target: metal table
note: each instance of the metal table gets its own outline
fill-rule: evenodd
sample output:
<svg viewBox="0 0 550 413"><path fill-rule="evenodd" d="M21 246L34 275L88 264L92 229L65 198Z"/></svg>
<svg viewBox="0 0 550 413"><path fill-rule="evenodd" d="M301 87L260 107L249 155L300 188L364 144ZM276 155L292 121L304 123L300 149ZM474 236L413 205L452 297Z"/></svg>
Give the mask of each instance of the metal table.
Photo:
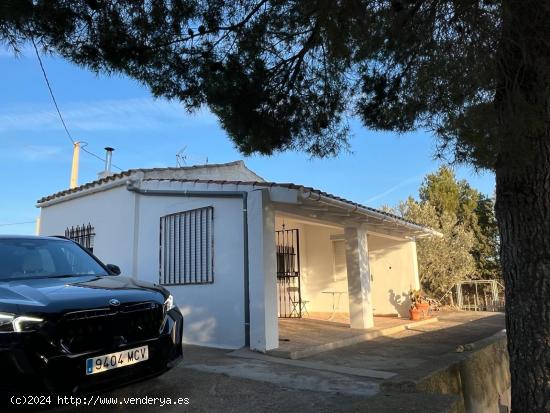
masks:
<svg viewBox="0 0 550 413"><path fill-rule="evenodd" d="M332 313L330 317L326 320L333 320L337 309L339 308L340 299L342 294L346 294L348 292L344 291L322 291L323 294L331 294L332 296ZM337 300L336 298L337 295Z"/></svg>

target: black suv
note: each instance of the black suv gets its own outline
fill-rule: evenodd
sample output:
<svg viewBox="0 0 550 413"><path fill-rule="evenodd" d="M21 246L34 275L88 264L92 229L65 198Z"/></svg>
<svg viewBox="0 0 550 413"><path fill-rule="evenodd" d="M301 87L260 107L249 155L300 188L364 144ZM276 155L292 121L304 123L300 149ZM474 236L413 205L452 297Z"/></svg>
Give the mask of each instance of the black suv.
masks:
<svg viewBox="0 0 550 413"><path fill-rule="evenodd" d="M120 271L115 265L104 265L90 252L73 241L56 237L0 236L0 395L41 393L64 394L95 392L162 373L182 358L182 341L183 317L168 291L162 287L118 275Z"/></svg>

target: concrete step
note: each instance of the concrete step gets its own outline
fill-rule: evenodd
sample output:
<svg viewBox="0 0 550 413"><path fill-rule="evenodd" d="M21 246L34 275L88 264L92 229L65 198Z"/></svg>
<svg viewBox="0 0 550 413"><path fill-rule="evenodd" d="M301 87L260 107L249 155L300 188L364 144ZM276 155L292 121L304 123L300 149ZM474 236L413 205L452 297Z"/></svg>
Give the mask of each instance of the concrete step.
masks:
<svg viewBox="0 0 550 413"><path fill-rule="evenodd" d="M368 378L386 380L394 377L398 374L396 373L378 370L360 368L356 368L344 366L338 366L316 361L293 360L286 358L275 357L252 351L246 348L242 348L229 353L230 356L263 361L273 363L281 364L296 367L322 371L356 376Z"/></svg>

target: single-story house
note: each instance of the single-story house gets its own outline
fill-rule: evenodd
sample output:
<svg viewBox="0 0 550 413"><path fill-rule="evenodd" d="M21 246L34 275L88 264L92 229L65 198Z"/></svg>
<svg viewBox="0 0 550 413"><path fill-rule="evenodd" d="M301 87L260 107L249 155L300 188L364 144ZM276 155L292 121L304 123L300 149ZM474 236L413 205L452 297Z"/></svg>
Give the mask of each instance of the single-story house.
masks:
<svg viewBox="0 0 550 413"><path fill-rule="evenodd" d="M104 176L98 180L44 197L36 205L41 209L39 231L43 235L66 235L89 247L104 262L119 265L124 275L164 285L170 290L185 317L184 339L189 343L229 348L247 346L260 352L278 348L278 318L326 314L345 313L352 328L372 328L374 315L391 315L408 317L408 290L420 288L415 239L437 235L435 231L393 215L312 188L290 183L267 182L245 166L242 161L228 163L172 168L134 169Z"/></svg>

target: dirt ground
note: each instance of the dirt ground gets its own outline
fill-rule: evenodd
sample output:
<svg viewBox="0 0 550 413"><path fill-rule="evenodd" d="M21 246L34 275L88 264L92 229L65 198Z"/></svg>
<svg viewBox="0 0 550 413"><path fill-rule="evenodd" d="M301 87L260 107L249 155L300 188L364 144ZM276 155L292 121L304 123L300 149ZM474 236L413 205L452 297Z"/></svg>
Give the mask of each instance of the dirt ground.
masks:
<svg viewBox="0 0 550 413"><path fill-rule="evenodd" d="M124 403L123 397L139 397L150 396L170 399L175 401L179 398L189 398L189 404L173 405L161 405L160 401L153 405L138 405L70 406L48 410L48 412L78 412L87 411L100 413L115 412L160 412L164 413L187 412L207 413L275 412L287 413L304 412L328 413L347 412L378 412L382 413L401 412L413 412L438 413L454 399L450 397L415 393L401 394L385 393L369 398L306 390L298 390L275 384L230 376L223 374L201 372L183 367L175 369L161 377L146 382L138 383L98 397L105 399L117 398L118 403Z"/></svg>
<svg viewBox="0 0 550 413"><path fill-rule="evenodd" d="M167 412L317 412L412 412L439 413L447 411L456 396L429 395L406 388L388 387L383 379L312 368L274 361L269 358L249 359L237 357L231 351L190 346L185 347L185 361L162 376L99 395L95 399L86 398L86 403L96 406L71 405L47 410L55 413L83 411L104 412ZM349 366L395 373L394 382L415 380L462 355L455 352L456 346L485 338L504 328L504 317L499 314L462 313L457 315L442 313L441 322L424 326L414 331L408 330L391 337L385 337L324 353L308 358L308 362L341 367ZM100 405L108 401L115 404Z"/></svg>

